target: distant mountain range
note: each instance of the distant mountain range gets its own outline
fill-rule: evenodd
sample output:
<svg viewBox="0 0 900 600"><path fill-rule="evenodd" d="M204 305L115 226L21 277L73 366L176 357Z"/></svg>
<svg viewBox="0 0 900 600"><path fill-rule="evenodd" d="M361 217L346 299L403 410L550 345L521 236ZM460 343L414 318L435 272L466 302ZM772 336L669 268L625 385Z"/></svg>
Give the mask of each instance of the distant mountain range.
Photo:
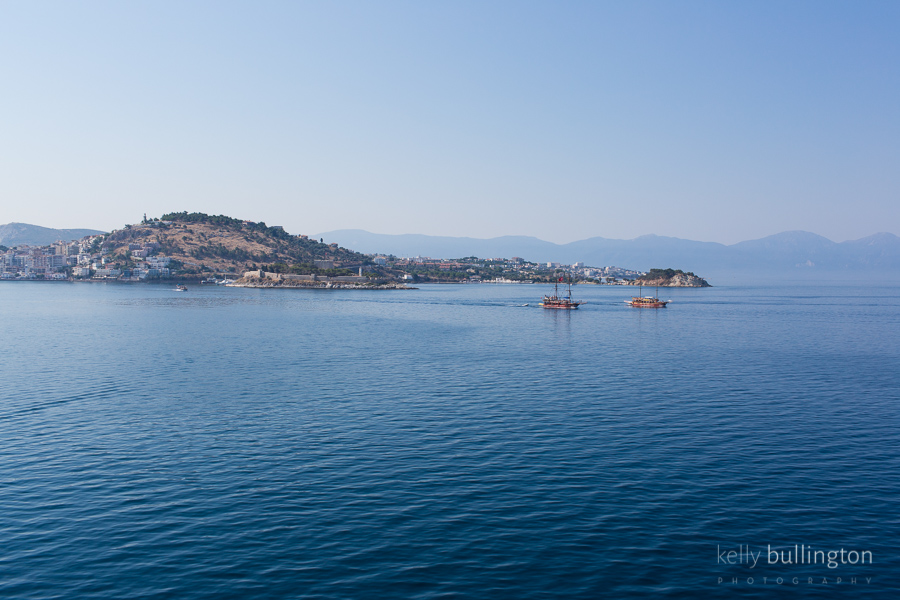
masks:
<svg viewBox="0 0 900 600"><path fill-rule="evenodd" d="M11 247L20 245L41 246L51 244L59 240L66 241L78 240L86 236L100 234L106 232L90 229L55 229L20 223L11 223L0 226L0 245Z"/></svg>
<svg viewBox="0 0 900 600"><path fill-rule="evenodd" d="M625 240L596 237L565 244L558 244L526 236L508 236L486 239L413 234L397 235L376 234L361 230L335 230L314 236L358 252L441 258L457 258L472 256L484 258L517 256L533 262L584 263L591 266L615 266L640 270L655 268L677 268L704 276L734 272L778 273L791 275L860 272L900 273L900 238L890 233L880 233L857 240L836 243L824 237L804 231L791 231L730 245L651 235ZM91 229L55 229L20 223L10 223L0 226L0 245L11 247L19 245L47 245L59 240L69 241L105 232Z"/></svg>
<svg viewBox="0 0 900 600"><path fill-rule="evenodd" d="M507 236L488 239L420 235L416 234L394 235L375 234L362 230L338 230L315 235L359 252L391 254L398 256L429 256L435 258L453 258L469 256L506 258L517 256L536 262L584 263L591 266L614 266L644 270L669 267L692 271L700 275L738 271L776 272L793 274L858 271L900 271L900 238L890 233L879 233L862 239L837 243L815 234L802 231L789 231L759 239L728 245L652 235L646 235L630 240L611 239L596 237L565 244L556 244L527 236Z"/></svg>

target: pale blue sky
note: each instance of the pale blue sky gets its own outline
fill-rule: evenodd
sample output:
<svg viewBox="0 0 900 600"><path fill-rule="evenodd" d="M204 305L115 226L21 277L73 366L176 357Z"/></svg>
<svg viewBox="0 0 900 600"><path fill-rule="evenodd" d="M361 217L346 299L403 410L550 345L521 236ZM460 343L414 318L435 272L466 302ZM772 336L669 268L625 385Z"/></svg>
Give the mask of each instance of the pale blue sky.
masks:
<svg viewBox="0 0 900 600"><path fill-rule="evenodd" d="M593 236L629 238L648 233L729 243L793 229L809 230L839 241L900 228L900 2L188 2L28 2L0 1L0 223L19 221L49 226L112 228L172 210L202 211L279 224L298 234L354 227L381 233L418 233L483 237L522 233L561 243Z"/></svg>

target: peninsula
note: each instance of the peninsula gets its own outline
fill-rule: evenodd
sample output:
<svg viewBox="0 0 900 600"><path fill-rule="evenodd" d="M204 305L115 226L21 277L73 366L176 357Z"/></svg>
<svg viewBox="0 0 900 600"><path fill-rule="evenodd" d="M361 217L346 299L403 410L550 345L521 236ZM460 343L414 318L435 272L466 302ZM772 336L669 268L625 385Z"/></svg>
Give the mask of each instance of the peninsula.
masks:
<svg viewBox="0 0 900 600"><path fill-rule="evenodd" d="M199 213L175 212L124 226L107 234L95 233L74 241L59 240L44 246L18 244L12 247L0 246L0 279L10 280L142 282L167 279L181 282L196 281L248 287L301 288L406 289L407 284L430 283L555 283L563 278L574 283L614 285L642 284L687 287L706 287L710 284L693 274L671 269L653 269L648 273L614 266L596 267L582 263L535 262L516 256L509 258L480 258L472 255L460 258L398 257L391 254L364 254L306 235L289 233L282 227L224 216ZM53 230L62 233L80 233L73 230Z"/></svg>

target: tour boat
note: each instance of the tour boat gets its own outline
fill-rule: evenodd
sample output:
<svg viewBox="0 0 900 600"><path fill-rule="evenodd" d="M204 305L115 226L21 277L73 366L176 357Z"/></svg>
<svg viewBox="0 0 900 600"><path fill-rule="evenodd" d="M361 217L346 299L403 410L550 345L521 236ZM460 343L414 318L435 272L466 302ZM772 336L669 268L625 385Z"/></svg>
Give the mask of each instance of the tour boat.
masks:
<svg viewBox="0 0 900 600"><path fill-rule="evenodd" d="M558 283L563 281L563 277L560 277L554 286L554 294L550 296L545 295L542 300L540 306L546 309L577 309L584 301L576 301L571 298L571 277L567 285L567 295L560 297L558 290Z"/></svg>
<svg viewBox="0 0 900 600"><path fill-rule="evenodd" d="M658 297L658 285L657 288L657 297L642 297L642 285L639 284L639 297L632 297L631 300L626 300L625 303L633 307L648 308L665 308L669 301L667 300L660 300Z"/></svg>

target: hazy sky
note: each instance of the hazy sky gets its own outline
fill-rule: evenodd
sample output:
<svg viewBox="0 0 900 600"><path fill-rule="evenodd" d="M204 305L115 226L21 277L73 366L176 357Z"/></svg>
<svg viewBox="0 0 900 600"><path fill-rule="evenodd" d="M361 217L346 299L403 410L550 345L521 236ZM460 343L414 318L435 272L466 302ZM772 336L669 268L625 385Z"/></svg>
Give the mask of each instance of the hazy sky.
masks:
<svg viewBox="0 0 900 600"><path fill-rule="evenodd" d="M629 238L648 233L728 243L800 228L843 242L881 231L900 233L900 2L680 2L368 1L362 2L0 1L0 7L0 223L18 221L54 227L114 228L174 210L202 211L282 225L295 234L355 227L381 233L416 233L485 237L519 233L562 243L593 236Z"/></svg>

